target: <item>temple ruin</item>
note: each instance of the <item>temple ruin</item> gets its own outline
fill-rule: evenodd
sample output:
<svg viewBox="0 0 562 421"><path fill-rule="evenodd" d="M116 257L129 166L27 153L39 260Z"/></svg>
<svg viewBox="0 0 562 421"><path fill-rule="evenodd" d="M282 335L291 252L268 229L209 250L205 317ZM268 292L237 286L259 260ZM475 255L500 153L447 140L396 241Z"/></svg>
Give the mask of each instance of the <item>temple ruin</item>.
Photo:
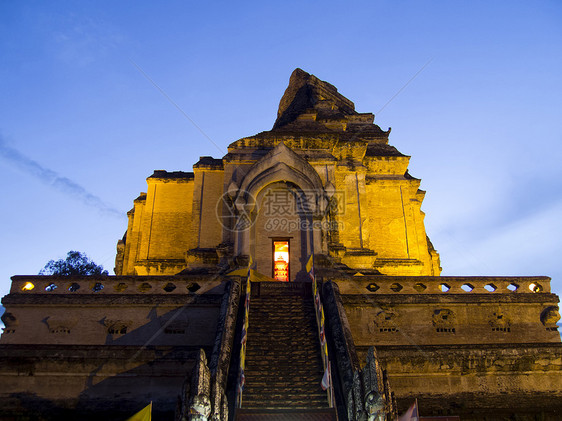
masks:
<svg viewBox="0 0 562 421"><path fill-rule="evenodd" d="M417 399L421 416L443 416L464 420L562 420L562 346L558 329L558 297L550 291L550 278L543 276L517 277L441 276L440 259L425 230L420 181L407 171L410 158L389 144L390 131L375 125L373 113L361 113L330 84L296 68L281 101L273 129L234 141L223 158L201 157L190 172L157 170L147 178L147 191L135 198L124 237L118 241L114 276L87 277L13 276L10 293L3 298L5 328L0 339L0 420L123 420L152 401L154 420L310 419L319 420L395 420Z"/></svg>

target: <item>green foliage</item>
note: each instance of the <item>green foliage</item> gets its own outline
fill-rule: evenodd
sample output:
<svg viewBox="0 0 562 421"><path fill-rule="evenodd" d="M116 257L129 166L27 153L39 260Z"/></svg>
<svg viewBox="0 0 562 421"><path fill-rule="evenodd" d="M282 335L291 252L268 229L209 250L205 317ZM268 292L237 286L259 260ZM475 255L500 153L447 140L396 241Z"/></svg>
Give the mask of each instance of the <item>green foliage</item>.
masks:
<svg viewBox="0 0 562 421"><path fill-rule="evenodd" d="M39 273L39 275L75 276L78 275L82 276L87 275L108 275L108 271L103 269L103 266L97 264L89 259L86 254L76 251L69 251L65 260L61 259L55 261L51 259Z"/></svg>

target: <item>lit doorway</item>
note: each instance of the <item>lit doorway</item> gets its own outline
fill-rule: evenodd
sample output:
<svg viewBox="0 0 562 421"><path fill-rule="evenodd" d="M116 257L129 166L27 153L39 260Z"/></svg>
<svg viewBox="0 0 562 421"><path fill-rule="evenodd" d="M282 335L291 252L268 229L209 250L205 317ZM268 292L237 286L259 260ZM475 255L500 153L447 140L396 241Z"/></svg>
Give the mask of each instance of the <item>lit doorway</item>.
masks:
<svg viewBox="0 0 562 421"><path fill-rule="evenodd" d="M288 282L290 278L289 271L289 240L285 239L286 240L273 240L273 278L277 281Z"/></svg>

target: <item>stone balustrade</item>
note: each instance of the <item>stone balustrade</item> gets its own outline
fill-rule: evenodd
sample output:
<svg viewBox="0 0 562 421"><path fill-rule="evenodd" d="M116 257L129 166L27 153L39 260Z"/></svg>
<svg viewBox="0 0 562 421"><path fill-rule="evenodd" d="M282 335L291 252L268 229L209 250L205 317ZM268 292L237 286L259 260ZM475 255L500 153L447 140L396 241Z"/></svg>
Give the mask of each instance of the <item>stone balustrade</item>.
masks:
<svg viewBox="0 0 562 421"><path fill-rule="evenodd" d="M397 276L358 276L344 279L335 279L342 294L457 294L550 293L550 278L545 276L523 277L449 277ZM184 276L180 277L166 276L104 276L70 277L36 276L13 276L10 293L58 294L199 294L213 289L222 294L221 279L209 281L197 276Z"/></svg>
<svg viewBox="0 0 562 421"><path fill-rule="evenodd" d="M397 276L357 276L344 279L335 280L342 294L471 294L540 293L550 293L550 278L545 276L517 277L449 277Z"/></svg>
<svg viewBox="0 0 562 421"><path fill-rule="evenodd" d="M167 276L95 276L73 277L37 276L13 276L10 294L68 294L72 295L97 294L151 294L165 295L170 294L201 294L212 290L212 293L222 294L223 290L222 279L218 278L214 280L205 280L197 276L183 276L179 277Z"/></svg>

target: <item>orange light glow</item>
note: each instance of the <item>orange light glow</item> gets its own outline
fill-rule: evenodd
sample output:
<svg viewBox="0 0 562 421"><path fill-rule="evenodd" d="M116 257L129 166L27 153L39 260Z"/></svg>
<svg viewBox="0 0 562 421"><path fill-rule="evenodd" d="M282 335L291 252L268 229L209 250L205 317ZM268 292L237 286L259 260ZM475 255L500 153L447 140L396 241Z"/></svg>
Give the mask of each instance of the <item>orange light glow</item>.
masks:
<svg viewBox="0 0 562 421"><path fill-rule="evenodd" d="M289 280L289 241L274 241L274 278L279 281L288 282Z"/></svg>
<svg viewBox="0 0 562 421"><path fill-rule="evenodd" d="M530 290L535 293L542 292L542 286L539 284L531 283L529 286L529 290Z"/></svg>
<svg viewBox="0 0 562 421"><path fill-rule="evenodd" d="M35 287L35 285L34 284L30 282L26 282L22 288L21 287L22 291L30 291L34 289Z"/></svg>

